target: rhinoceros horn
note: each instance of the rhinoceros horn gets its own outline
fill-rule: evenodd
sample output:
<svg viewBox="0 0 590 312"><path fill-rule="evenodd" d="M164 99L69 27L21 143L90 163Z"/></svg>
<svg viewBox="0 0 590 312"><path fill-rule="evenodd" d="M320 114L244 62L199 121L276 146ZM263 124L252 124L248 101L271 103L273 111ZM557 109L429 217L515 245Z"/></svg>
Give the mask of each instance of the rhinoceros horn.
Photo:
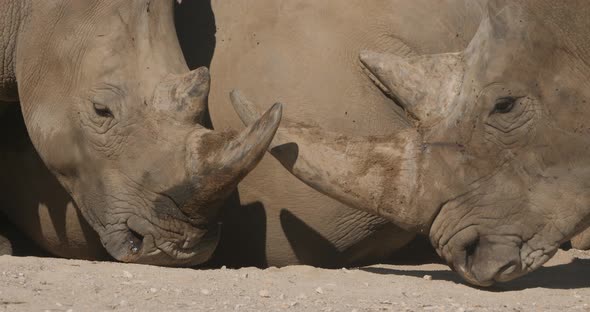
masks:
<svg viewBox="0 0 590 312"><path fill-rule="evenodd" d="M426 233L438 210L440 204L454 186L451 175L458 170L457 165L461 147L455 144L431 144L423 142L422 129L437 120L444 117L463 82L464 64L461 52L408 58L403 58L390 54L362 52L361 61L371 73L372 79L396 100L417 121L416 126L404 129L393 135L378 137L350 137L326 131L316 126L290 123L285 119L269 148L271 153L295 176L315 189L354 208L377 214L407 230ZM244 98L237 90L231 93L232 104L245 125L254 123L258 115L255 105Z"/></svg>
<svg viewBox="0 0 590 312"><path fill-rule="evenodd" d="M252 123L240 133L236 135L230 132L222 132L208 131L203 135L190 136L188 146L197 146L196 150L188 154L187 161L188 169L199 174L193 176L194 184L200 190L181 208L188 216L203 215L203 207L217 207L237 185L258 163L262 158L274 135L280 123L282 112L282 104L276 103L266 113ZM195 214L195 210L199 210L201 214ZM216 211L209 209L212 213Z"/></svg>
<svg viewBox="0 0 590 312"><path fill-rule="evenodd" d="M283 119L283 125L278 129L273 141L269 146L269 151L295 176L318 191L352 207L380 215L392 221L404 229L419 232L426 231L434 213L426 209L418 211L414 210L417 194L421 193L419 182L422 158L425 153L421 145L420 133L415 129L409 128L390 136L382 137L350 137L321 130L317 127L301 124L291 124ZM257 119L258 114L254 105L243 97L238 91L233 91L231 95L232 103L238 114L247 126Z"/></svg>
<svg viewBox="0 0 590 312"><path fill-rule="evenodd" d="M449 108L450 99L458 93L463 82L464 64L462 59L463 53L454 53L429 55L406 58L388 53L378 53L370 51L362 51L360 57L362 64L370 71L369 75L382 90L391 97L412 116L424 126L436 121L445 116Z"/></svg>

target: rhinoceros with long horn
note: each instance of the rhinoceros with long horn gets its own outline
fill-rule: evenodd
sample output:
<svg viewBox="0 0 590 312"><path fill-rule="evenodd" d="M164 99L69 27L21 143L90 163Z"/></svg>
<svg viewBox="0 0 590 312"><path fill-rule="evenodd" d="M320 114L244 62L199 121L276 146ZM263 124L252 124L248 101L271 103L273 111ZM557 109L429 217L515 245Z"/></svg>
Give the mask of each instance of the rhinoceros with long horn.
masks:
<svg viewBox="0 0 590 312"><path fill-rule="evenodd" d="M590 8L585 1L520 0L516 1L490 1L488 13L468 47L462 52L404 58L389 53L363 52L360 58L374 81L407 112L408 127L391 136L375 137L357 137L327 132L316 126L297 123L286 124L279 130L270 150L294 175L316 189L350 206L385 217L405 229L427 234L439 254L466 280L475 285L485 286L514 279L538 268L554 255L560 245L588 226L590 218L590 130L586 124L590 114L590 35ZM234 106L247 125L255 121L255 107L237 93L233 93Z"/></svg>
<svg viewBox="0 0 590 312"><path fill-rule="evenodd" d="M260 119L241 133L212 131L202 126L209 88L209 75L206 67L189 71L182 54L175 32L172 1L125 0L111 1L69 0L49 1L1 0L0 49L2 64L0 71L0 101L7 102L19 101L31 141L47 166L75 200L83 216L98 234L105 248L116 260L165 265L193 265L209 260L219 239L217 211L224 198L235 189L237 184L261 159L278 125L281 114L281 105L272 108Z"/></svg>

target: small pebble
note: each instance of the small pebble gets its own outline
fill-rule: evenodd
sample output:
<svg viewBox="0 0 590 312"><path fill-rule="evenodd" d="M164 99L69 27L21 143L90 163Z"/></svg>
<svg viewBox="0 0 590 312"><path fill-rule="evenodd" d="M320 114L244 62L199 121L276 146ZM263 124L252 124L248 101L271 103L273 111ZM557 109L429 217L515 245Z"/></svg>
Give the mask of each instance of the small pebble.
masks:
<svg viewBox="0 0 590 312"><path fill-rule="evenodd" d="M315 290L317 293L322 294L324 293L322 288L321 287L317 287Z"/></svg>
<svg viewBox="0 0 590 312"><path fill-rule="evenodd" d="M148 290L152 293L156 293L157 291L157 289L155 288L151 288Z"/></svg>
<svg viewBox="0 0 590 312"><path fill-rule="evenodd" d="M285 299L285 295L284 294L280 294L279 297L280 300L284 300Z"/></svg>
<svg viewBox="0 0 590 312"><path fill-rule="evenodd" d="M123 276L126 278L131 279L133 278L133 274L127 271L123 271Z"/></svg>
<svg viewBox="0 0 590 312"><path fill-rule="evenodd" d="M206 295L210 295L210 291L207 289L201 289L201 294Z"/></svg>
<svg viewBox="0 0 590 312"><path fill-rule="evenodd" d="M430 275L425 275L424 274L423 279L428 280L432 280L432 276Z"/></svg>
<svg viewBox="0 0 590 312"><path fill-rule="evenodd" d="M260 290L259 292L259 296L265 298L269 298L270 296L269 291L267 290Z"/></svg>

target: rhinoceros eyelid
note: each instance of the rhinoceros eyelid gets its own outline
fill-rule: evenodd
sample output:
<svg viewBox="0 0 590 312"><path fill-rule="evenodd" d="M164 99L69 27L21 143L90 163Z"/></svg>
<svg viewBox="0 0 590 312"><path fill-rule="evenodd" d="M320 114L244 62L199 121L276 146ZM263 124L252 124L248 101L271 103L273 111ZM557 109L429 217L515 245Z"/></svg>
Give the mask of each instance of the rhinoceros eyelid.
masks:
<svg viewBox="0 0 590 312"><path fill-rule="evenodd" d="M96 114L102 117L114 117L113 111L118 111L121 102L125 95L124 91L116 86L107 84L100 87L93 88L90 95L89 100L92 104L94 110Z"/></svg>
<svg viewBox="0 0 590 312"><path fill-rule="evenodd" d="M109 83L104 83L99 86L97 86L92 89L92 93L96 94L105 93L111 93L116 96L124 97L126 92L121 88L116 85Z"/></svg>
<svg viewBox="0 0 590 312"><path fill-rule="evenodd" d="M98 102L93 102L93 108L96 114L102 117L108 118L112 118L114 117L113 113L109 107L103 104L97 103Z"/></svg>
<svg viewBox="0 0 590 312"><path fill-rule="evenodd" d="M519 99L523 97L521 96L505 96L507 97L502 97L497 99L491 114L505 114L511 112Z"/></svg>

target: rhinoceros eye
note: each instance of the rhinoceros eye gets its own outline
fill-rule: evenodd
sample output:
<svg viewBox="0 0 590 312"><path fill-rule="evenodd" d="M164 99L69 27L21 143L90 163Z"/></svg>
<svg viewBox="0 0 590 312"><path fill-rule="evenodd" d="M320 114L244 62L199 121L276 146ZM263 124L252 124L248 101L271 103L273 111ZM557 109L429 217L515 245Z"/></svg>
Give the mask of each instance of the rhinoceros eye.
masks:
<svg viewBox="0 0 590 312"><path fill-rule="evenodd" d="M510 112L514 108L515 104L518 99L518 97L502 97L498 99L497 98L494 108L493 113L501 114L505 114Z"/></svg>
<svg viewBox="0 0 590 312"><path fill-rule="evenodd" d="M113 118L114 116L112 112L106 105L94 102L93 105L94 112L99 116L101 117L108 118Z"/></svg>

